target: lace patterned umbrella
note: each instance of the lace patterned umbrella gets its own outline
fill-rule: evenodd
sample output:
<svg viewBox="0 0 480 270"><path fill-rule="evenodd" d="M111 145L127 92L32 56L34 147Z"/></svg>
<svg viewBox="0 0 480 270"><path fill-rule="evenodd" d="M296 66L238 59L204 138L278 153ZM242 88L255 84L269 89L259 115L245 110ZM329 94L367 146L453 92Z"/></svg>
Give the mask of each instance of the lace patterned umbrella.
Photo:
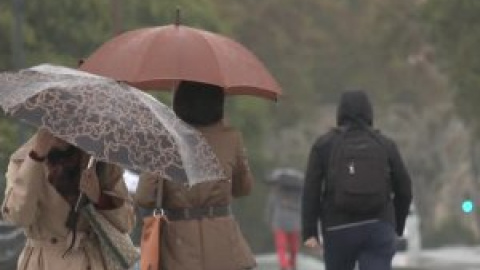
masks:
<svg viewBox="0 0 480 270"><path fill-rule="evenodd" d="M200 134L176 117L172 110L149 95L124 83L65 67L45 64L16 72L0 72L0 105L7 115L20 119L34 126L46 128L54 135L82 149L97 159L115 164L138 171L158 173L166 179L189 185L204 181L224 178L224 173L218 160L208 144Z"/></svg>
<svg viewBox="0 0 480 270"><path fill-rule="evenodd" d="M303 172L293 168L287 167L281 167L273 170L267 177L266 182L269 184L273 184L293 188L302 188L304 183L303 182L304 176Z"/></svg>

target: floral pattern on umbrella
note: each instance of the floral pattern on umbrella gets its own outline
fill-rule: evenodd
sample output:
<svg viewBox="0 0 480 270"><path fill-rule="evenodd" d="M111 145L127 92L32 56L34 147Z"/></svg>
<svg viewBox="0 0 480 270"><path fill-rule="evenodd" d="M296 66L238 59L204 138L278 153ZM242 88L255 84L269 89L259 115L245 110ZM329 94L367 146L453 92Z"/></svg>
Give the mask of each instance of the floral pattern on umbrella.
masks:
<svg viewBox="0 0 480 270"><path fill-rule="evenodd" d="M42 65L16 72L0 72L0 105L7 114L38 127L46 128L56 136L82 149L99 160L114 163L134 170L158 173L166 179L190 185L209 180L223 179L225 174L217 158L202 135L176 117L172 110L146 93L122 83L113 80L60 66Z"/></svg>

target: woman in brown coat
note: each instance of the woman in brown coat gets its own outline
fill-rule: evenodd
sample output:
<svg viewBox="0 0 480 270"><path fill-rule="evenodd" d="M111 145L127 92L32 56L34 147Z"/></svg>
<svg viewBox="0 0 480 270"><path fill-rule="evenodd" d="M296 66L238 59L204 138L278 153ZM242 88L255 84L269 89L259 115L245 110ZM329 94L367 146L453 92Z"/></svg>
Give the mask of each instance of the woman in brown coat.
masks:
<svg viewBox="0 0 480 270"><path fill-rule="evenodd" d="M55 137L45 130L41 130L11 156L6 175L7 183L5 198L1 209L3 217L14 224L23 228L27 238L26 243L18 262L17 270L104 270L105 268L98 241L89 224L82 216L78 216L77 222L71 222L67 226L67 218L72 216L72 210L81 192L88 197L100 214L107 218L116 228L123 232L129 232L134 224L133 205L128 201L128 194L122 178L122 169L116 166L99 163L88 170L84 170L89 157L81 150ZM102 188L98 178L102 179Z"/></svg>
<svg viewBox="0 0 480 270"><path fill-rule="evenodd" d="M256 264L250 249L242 234L231 212L231 203L234 197L248 195L254 182L248 164L242 140L241 134L231 127L226 126L222 120L223 116L224 94L223 89L217 86L183 81L179 86L174 95L173 108L178 117L193 126L203 134L217 156L224 168L227 178L205 182L189 187L181 185L150 175L145 174L141 176L135 197L136 202L142 207L153 208L155 204L157 191L161 194L162 207L165 211L169 220L166 239L166 247L162 254L168 270L229 270L252 269Z"/></svg>

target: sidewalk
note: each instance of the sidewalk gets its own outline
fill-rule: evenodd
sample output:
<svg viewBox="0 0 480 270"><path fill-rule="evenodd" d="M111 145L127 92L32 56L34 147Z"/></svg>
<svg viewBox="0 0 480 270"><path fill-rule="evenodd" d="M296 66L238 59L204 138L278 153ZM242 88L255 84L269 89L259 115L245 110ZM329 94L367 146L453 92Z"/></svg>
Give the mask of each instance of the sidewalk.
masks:
<svg viewBox="0 0 480 270"><path fill-rule="evenodd" d="M456 247L455 246L451 247L447 247L435 249L427 250L422 250L419 257L420 257L419 265L423 266L432 267L443 267L448 266L453 267L458 270L464 268L457 268L459 267L463 267L466 269L480 269L480 247L464 247L460 246ZM449 269L447 268L436 268L439 269Z"/></svg>
<svg viewBox="0 0 480 270"><path fill-rule="evenodd" d="M0 269L5 270L12 270L16 269L16 264L17 258L24 245L25 238L22 230L8 224L0 219Z"/></svg>
<svg viewBox="0 0 480 270"><path fill-rule="evenodd" d="M297 259L298 263L297 269L306 270L323 270L325 269L324 265L322 261L316 258L302 254L299 254ZM262 255L257 255L256 258L258 266L255 270L279 270L278 265L277 258L276 254L264 254Z"/></svg>

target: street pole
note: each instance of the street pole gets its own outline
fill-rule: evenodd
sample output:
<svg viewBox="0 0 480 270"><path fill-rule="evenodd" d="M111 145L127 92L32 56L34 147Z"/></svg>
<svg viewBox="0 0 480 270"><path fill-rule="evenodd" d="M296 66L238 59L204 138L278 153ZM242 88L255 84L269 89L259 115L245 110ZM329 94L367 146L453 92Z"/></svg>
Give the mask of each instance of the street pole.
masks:
<svg viewBox="0 0 480 270"><path fill-rule="evenodd" d="M474 214L474 218L476 227L475 229L480 232L480 214L478 208L478 204L480 201L480 196L478 196L478 191L477 193L479 186L478 179L480 171L478 167L478 157L479 157L478 153L479 147L474 137L470 135L470 145L471 143L470 150L471 162L473 178L473 199L475 207L473 214Z"/></svg>
<svg viewBox="0 0 480 270"><path fill-rule="evenodd" d="M113 35L116 36L122 32L123 31L123 27L122 4L122 0L111 0L112 23L113 25Z"/></svg>
<svg viewBox="0 0 480 270"><path fill-rule="evenodd" d="M25 61L24 40L23 30L24 12L24 0L12 0L14 20L12 27L12 40L11 45L12 57L12 61L13 67L17 70L25 67L26 59ZM26 128L24 124L20 123L17 126L17 128L19 141L18 142L20 145L26 141Z"/></svg>
<svg viewBox="0 0 480 270"><path fill-rule="evenodd" d="M25 66L25 62L24 43L23 36L24 4L24 0L12 0L14 20L12 27L12 40L11 44L12 52L12 62L15 69L20 69Z"/></svg>

